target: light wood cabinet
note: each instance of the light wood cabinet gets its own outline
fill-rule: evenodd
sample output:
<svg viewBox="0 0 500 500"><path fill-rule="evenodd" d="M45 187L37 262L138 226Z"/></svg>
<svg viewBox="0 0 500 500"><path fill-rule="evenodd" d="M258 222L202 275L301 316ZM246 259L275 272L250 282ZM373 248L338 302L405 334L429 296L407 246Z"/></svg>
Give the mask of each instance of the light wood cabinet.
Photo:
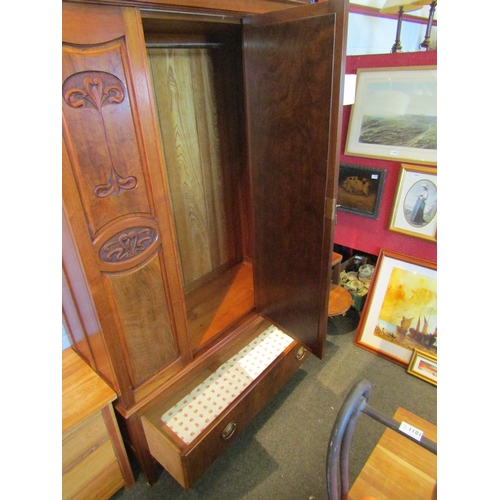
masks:
<svg viewBox="0 0 500 500"><path fill-rule="evenodd" d="M299 2L213 0L209 2L117 1L101 2L63 2L63 313L74 347L119 395L115 405L124 437L151 482L155 480L154 463L156 459L184 486L188 488L304 361L304 349L322 358L326 332L340 135L342 77L344 70L347 9L343 0L301 6ZM160 416L220 371L221 367L262 338L263 333L275 327L290 341L207 426L189 445L167 426ZM235 431L226 440L219 435L238 415Z"/></svg>
<svg viewBox="0 0 500 500"><path fill-rule="evenodd" d="M62 498L70 500L91 498L100 499L107 499L125 485L128 489L134 485L134 479L111 403L116 399L116 393L70 348L63 351L62 358Z"/></svg>

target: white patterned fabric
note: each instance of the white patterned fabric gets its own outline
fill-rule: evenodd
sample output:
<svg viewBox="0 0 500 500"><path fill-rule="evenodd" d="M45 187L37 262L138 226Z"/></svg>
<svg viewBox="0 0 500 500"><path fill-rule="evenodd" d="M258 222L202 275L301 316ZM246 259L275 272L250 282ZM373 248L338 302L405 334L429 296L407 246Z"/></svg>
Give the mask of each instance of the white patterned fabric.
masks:
<svg viewBox="0 0 500 500"><path fill-rule="evenodd" d="M187 444L191 443L235 398L273 362L294 340L274 326L271 326L220 367L215 372L164 414L161 418L170 429Z"/></svg>

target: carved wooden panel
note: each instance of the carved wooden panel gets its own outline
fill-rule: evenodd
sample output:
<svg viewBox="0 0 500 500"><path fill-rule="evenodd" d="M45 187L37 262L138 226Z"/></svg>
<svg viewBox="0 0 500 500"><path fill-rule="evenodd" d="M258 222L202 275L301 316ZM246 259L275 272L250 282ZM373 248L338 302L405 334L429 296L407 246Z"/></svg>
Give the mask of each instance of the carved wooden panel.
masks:
<svg viewBox="0 0 500 500"><path fill-rule="evenodd" d="M76 160L73 167L90 232L93 236L106 224L130 212L147 214L151 213L143 171L144 158L141 152L133 116L133 104L127 84L128 77L126 64L123 60L124 50L124 39L119 39L96 45L88 46L63 45L63 83L62 87L63 111L70 135L71 149Z"/></svg>
<svg viewBox="0 0 500 500"><path fill-rule="evenodd" d="M116 321L120 324L123 337L124 349L128 354L127 360L131 364L129 371L132 376L132 383L135 388L173 361L179 356L179 350L173 335L168 309L165 297L160 259L156 255L148 264L132 273L116 274L107 276L108 280L116 306L117 314Z"/></svg>
<svg viewBox="0 0 500 500"><path fill-rule="evenodd" d="M62 87L63 135L66 154L63 159L63 200L68 222L68 235L74 243L75 258L67 261L68 290L84 290L90 298L88 304L97 320L97 328L92 331L82 322L85 332L102 353L109 353L117 381L120 404L130 408L180 369L191 357L186 332L184 307L164 171L152 103L148 89L148 71L139 10L132 8L100 7L63 3ZM77 308L84 312L84 300L78 300ZM80 265L84 273L73 272Z"/></svg>
<svg viewBox="0 0 500 500"><path fill-rule="evenodd" d="M228 160L235 145L228 144L227 128L238 129L237 114L235 107L230 115L227 102L231 95L232 81L227 72L223 49L150 48L148 52L161 126L162 139L182 270L184 286L207 274L225 264L240 259L239 240L240 224L239 220L236 182L240 174L238 160ZM221 86L223 81L226 89Z"/></svg>
<svg viewBox="0 0 500 500"><path fill-rule="evenodd" d="M113 225L114 232L109 236L102 237L96 242L99 247L99 257L103 264L110 264L108 270L119 270L112 265L124 263L129 266L132 260L138 259L143 259L151 253L148 251L156 247L155 243L158 241L158 233L156 228L149 225L141 225L133 224L121 230L117 230Z"/></svg>

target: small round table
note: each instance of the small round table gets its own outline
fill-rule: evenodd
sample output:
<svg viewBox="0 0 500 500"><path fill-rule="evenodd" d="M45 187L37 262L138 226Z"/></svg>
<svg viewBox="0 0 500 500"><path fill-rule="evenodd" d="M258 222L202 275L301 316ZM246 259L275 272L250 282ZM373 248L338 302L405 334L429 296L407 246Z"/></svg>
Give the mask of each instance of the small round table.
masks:
<svg viewBox="0 0 500 500"><path fill-rule="evenodd" d="M328 309L328 316L336 316L341 314L345 315L348 310L349 310L353 303L352 297L350 293L344 288L342 286L331 284L330 289Z"/></svg>

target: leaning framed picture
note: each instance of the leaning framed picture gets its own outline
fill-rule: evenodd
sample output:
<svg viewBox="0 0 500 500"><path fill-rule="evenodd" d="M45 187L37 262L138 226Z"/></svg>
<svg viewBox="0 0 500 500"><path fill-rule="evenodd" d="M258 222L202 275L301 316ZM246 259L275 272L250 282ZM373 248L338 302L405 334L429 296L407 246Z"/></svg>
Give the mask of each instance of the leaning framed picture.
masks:
<svg viewBox="0 0 500 500"><path fill-rule="evenodd" d="M378 218L386 175L386 169L361 166L351 164L341 163L339 172L337 210L374 219Z"/></svg>
<svg viewBox="0 0 500 500"><path fill-rule="evenodd" d="M430 355L437 356L437 265L432 262L381 249L365 306L356 333L354 344L401 365L407 367L411 359L414 349L418 349Z"/></svg>
<svg viewBox="0 0 500 500"><path fill-rule="evenodd" d="M413 354L407 369L407 372L432 384L437 386L437 357L415 348Z"/></svg>
<svg viewBox="0 0 500 500"><path fill-rule="evenodd" d="M390 231L396 232L435 242L437 241L437 172L436 168L402 164L390 222L389 227Z"/></svg>
<svg viewBox="0 0 500 500"><path fill-rule="evenodd" d="M433 165L437 164L437 66L417 66L411 67L358 69L355 100L350 117L345 153L347 155L405 161Z"/></svg>

